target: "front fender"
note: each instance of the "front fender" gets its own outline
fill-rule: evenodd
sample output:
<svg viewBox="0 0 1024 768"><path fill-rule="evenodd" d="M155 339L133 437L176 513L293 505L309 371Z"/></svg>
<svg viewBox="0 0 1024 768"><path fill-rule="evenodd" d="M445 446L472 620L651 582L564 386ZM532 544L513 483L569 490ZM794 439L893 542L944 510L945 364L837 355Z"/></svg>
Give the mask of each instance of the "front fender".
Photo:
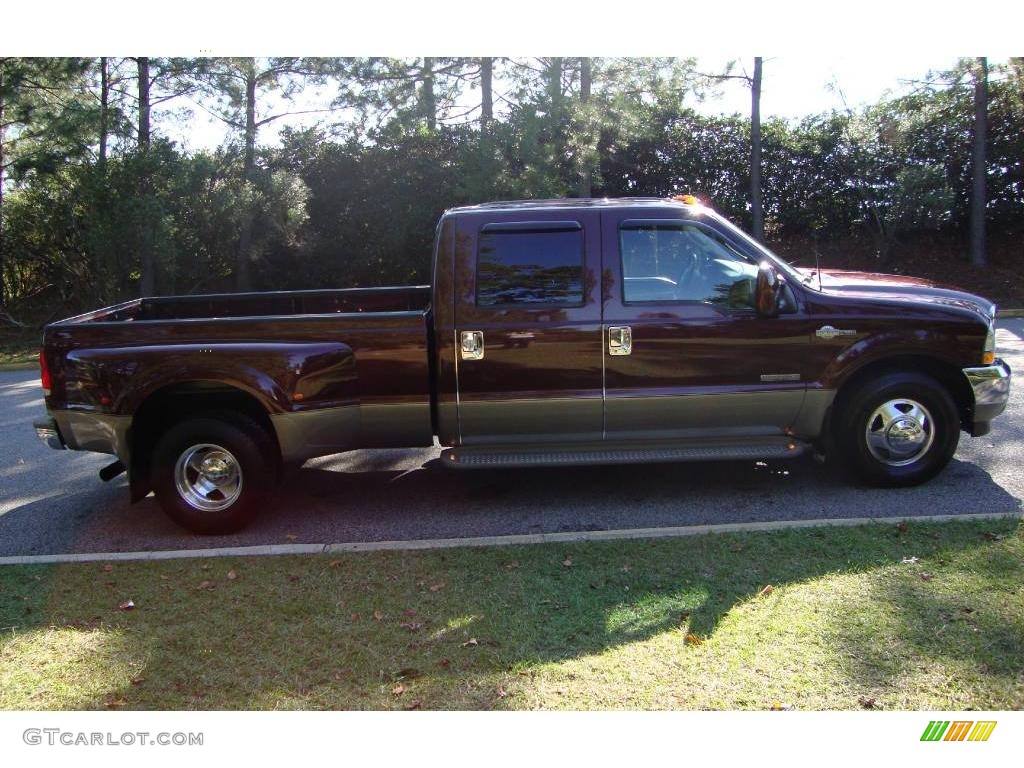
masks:
<svg viewBox="0 0 1024 768"><path fill-rule="evenodd" d="M906 357L920 357L938 361L946 365L959 368L963 366L963 361L969 358L967 350L977 344L973 337L968 341L957 334L943 331L918 328L914 329L889 329L868 333L837 352L829 361L820 376L819 385L827 389L837 389L863 368L886 359Z"/></svg>

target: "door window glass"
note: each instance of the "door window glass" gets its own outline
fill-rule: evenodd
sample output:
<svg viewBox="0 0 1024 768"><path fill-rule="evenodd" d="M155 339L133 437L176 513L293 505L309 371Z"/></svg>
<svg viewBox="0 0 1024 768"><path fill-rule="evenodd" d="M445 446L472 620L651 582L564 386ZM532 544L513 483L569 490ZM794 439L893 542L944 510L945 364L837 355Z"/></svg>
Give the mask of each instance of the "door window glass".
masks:
<svg viewBox="0 0 1024 768"><path fill-rule="evenodd" d="M625 302L691 302L711 304L733 309L753 309L757 273L757 265L733 249L726 242L700 227L683 223L677 225L630 225L620 228L620 246L623 280L623 297Z"/></svg>
<svg viewBox="0 0 1024 768"><path fill-rule="evenodd" d="M477 261L477 305L481 307L507 305L581 305L583 301L583 232L579 227L568 229L543 229L539 230L515 229L506 230L485 228L480 234Z"/></svg>

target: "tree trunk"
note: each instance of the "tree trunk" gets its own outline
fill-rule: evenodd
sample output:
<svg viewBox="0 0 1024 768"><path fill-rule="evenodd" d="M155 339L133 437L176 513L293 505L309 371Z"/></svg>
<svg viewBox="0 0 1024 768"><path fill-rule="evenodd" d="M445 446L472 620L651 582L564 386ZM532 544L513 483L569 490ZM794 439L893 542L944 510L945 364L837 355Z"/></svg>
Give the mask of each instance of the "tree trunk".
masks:
<svg viewBox="0 0 1024 768"><path fill-rule="evenodd" d="M590 149L589 144L583 151L582 164L578 192L578 196L582 198L588 198L592 196L592 174ZM592 61L588 56L580 59L581 66L580 73L580 102L585 108L590 100L592 81ZM584 120L590 123L589 117L584 108Z"/></svg>
<svg viewBox="0 0 1024 768"><path fill-rule="evenodd" d="M436 129L436 104L434 87L433 64L433 58L424 57L421 73L422 83L420 100L421 113L426 122L428 130L433 133Z"/></svg>
<svg viewBox="0 0 1024 768"><path fill-rule="evenodd" d="M243 172L246 186L251 193L255 184L255 145L257 128L255 115L256 83L255 60L248 64L246 75L246 103L245 142L243 164ZM251 261L252 233L254 222L254 213L251 200L246 200L243 216L236 262L236 290L243 292L252 290L250 269Z"/></svg>
<svg viewBox="0 0 1024 768"><path fill-rule="evenodd" d="M974 93L974 128L972 162L972 190L970 224L971 260L975 266L987 266L985 221L986 201L986 155L988 96L987 89L987 57L978 57L976 67Z"/></svg>
<svg viewBox="0 0 1024 768"><path fill-rule="evenodd" d="M493 58L483 58L480 60L481 72L481 129L486 132L489 131L493 118L493 100L492 91L493 69Z"/></svg>
<svg viewBox="0 0 1024 768"><path fill-rule="evenodd" d="M150 144L150 88L151 84L149 70L149 57L139 57L137 61L138 69L138 143L139 149L145 152L149 150Z"/></svg>
<svg viewBox="0 0 1024 768"><path fill-rule="evenodd" d="M137 62L138 88L138 149L142 157L143 169L140 181L140 197L148 203L152 196L152 183L150 178L149 153L151 144L150 127L150 90L151 86L149 62L148 57L138 57ZM140 295L144 297L153 295L155 291L155 266L153 250L153 223L145 217L141 223L140 250ZM149 212L149 206L145 205L146 216Z"/></svg>
<svg viewBox="0 0 1024 768"><path fill-rule="evenodd" d="M548 94L551 107L551 115L556 121L560 119L561 115L561 108L562 90L561 86L562 68L562 57L555 57L550 60L548 68Z"/></svg>
<svg viewBox="0 0 1024 768"><path fill-rule="evenodd" d="M754 57L754 71L751 90L752 95L751 118L751 148L750 171L751 213L752 221L752 234L759 242L764 240L761 179L761 134L760 105L762 78L762 57Z"/></svg>
<svg viewBox="0 0 1024 768"><path fill-rule="evenodd" d="M107 57L100 57L100 64L101 85L100 94L99 158L100 169L105 168L107 157L107 151L109 127L109 84L108 61Z"/></svg>

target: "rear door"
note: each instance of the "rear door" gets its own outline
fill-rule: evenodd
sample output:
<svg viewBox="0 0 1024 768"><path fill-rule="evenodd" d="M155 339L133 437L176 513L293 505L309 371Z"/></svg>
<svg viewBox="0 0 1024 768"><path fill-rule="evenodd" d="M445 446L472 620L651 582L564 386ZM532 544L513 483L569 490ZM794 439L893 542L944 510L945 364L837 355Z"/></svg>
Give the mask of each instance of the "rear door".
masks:
<svg viewBox="0 0 1024 768"><path fill-rule="evenodd" d="M601 440L603 416L601 307L597 290L600 265L600 214L588 208L476 212L460 217L455 241L455 338L459 427L462 444L501 444L523 442L569 442Z"/></svg>
<svg viewBox="0 0 1024 768"><path fill-rule="evenodd" d="M604 310L606 352L606 435L609 440L727 436L782 435L796 419L804 396L804 369L808 342L806 319L791 305L788 313L775 318L758 317L753 307L757 260L742 252L708 218L680 211L644 212L611 209L603 213L603 249L606 280Z"/></svg>

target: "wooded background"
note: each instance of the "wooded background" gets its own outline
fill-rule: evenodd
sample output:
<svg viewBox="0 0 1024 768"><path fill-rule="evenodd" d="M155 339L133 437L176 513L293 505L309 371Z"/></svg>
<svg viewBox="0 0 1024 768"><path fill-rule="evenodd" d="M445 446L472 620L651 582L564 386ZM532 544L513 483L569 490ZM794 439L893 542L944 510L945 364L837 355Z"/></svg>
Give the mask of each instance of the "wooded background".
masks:
<svg viewBox="0 0 1024 768"><path fill-rule="evenodd" d="M453 205L500 199L693 193L797 263L880 270L920 274L962 284L1010 305L1024 298L1020 276L1024 253L1024 58L989 67L986 59L962 59L951 71L927 73L904 94L861 108L815 114L796 121L758 117L762 60L740 62L723 72L702 72L695 59L556 58L182 59L140 58L0 58L0 327L26 329L86 309L139 295L423 283L430 280L431 245L438 214ZM221 148L187 152L166 137L171 123L188 117L212 114L232 129ZM751 112L711 117L692 108L730 79L740 79L751 90ZM317 127L270 132L294 112L316 114ZM308 107L312 90L325 95L317 106Z"/></svg>

